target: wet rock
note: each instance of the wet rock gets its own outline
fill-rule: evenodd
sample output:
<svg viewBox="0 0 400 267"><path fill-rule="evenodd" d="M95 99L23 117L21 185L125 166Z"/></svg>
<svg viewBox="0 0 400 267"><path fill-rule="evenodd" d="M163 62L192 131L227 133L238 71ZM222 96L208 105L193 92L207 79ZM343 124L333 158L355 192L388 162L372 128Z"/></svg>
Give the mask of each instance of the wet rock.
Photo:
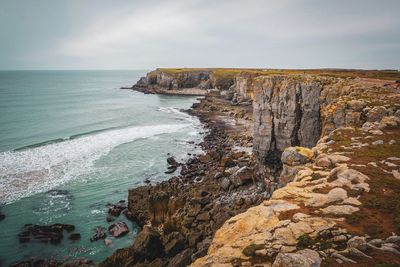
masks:
<svg viewBox="0 0 400 267"><path fill-rule="evenodd" d="M177 166L169 166L167 171L163 172L166 174L171 174L173 173L177 170Z"/></svg>
<svg viewBox="0 0 400 267"><path fill-rule="evenodd" d="M107 238L105 240L104 238L104 243L106 246L110 246L112 244L112 240Z"/></svg>
<svg viewBox="0 0 400 267"><path fill-rule="evenodd" d="M37 242L57 244L61 242L64 236L63 232L65 231L70 232L74 230L75 226L67 224L40 225L26 224L22 231L18 236L20 243L24 243L32 241L37 241Z"/></svg>
<svg viewBox="0 0 400 267"><path fill-rule="evenodd" d="M128 233L129 233L129 229L125 222L118 222L114 224L113 224L108 227L108 230L111 235L115 237L119 237L124 235Z"/></svg>
<svg viewBox="0 0 400 267"><path fill-rule="evenodd" d="M73 233L69 236L69 240L71 240L75 241L81 239L81 235L78 233Z"/></svg>
<svg viewBox="0 0 400 267"><path fill-rule="evenodd" d="M6 217L0 210L0 221L4 220Z"/></svg>
<svg viewBox="0 0 400 267"><path fill-rule="evenodd" d="M132 248L133 257L136 262L142 262L146 260L153 260L164 255L164 248L160 238L160 234L155 230L151 227L145 226L141 232L140 232L136 238Z"/></svg>
<svg viewBox="0 0 400 267"><path fill-rule="evenodd" d="M105 239L106 237L106 229L102 227L97 227L95 230L95 231L94 235L90 238L91 243L92 242L96 241L100 239Z"/></svg>
<svg viewBox="0 0 400 267"><path fill-rule="evenodd" d="M127 208L126 204L124 200L122 200L115 204L108 204L107 206L109 207L108 212L108 214L113 216L116 217L120 216L121 213Z"/></svg>

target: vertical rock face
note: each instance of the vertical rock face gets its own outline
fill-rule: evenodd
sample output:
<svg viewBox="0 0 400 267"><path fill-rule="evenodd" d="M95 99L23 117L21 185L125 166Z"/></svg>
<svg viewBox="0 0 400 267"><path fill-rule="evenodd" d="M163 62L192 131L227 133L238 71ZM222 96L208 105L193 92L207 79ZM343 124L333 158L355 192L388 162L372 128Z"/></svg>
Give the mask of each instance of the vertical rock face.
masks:
<svg viewBox="0 0 400 267"><path fill-rule="evenodd" d="M254 131L254 151L260 160L268 164L274 164L279 163L281 153L286 147L298 145L308 147L315 145L320 136L321 129L320 122L320 96L322 88L322 83L317 80L301 80L294 77L280 76L270 76L266 77L259 77L254 80L254 96L253 109Z"/></svg>

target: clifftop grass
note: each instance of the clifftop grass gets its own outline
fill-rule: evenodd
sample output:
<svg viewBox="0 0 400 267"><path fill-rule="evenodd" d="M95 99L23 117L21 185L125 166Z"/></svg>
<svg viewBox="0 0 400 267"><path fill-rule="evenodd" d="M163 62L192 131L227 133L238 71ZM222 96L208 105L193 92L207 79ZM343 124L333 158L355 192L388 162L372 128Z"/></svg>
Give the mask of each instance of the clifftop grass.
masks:
<svg viewBox="0 0 400 267"><path fill-rule="evenodd" d="M159 71L175 76L186 72L207 71L211 71L216 78L233 78L236 74L246 73L251 74L256 76L269 75L277 75L300 74L311 74L331 77L348 78L357 78L355 77L366 78L388 80L400 80L400 72L396 70L363 70L329 69L264 69L242 68L159 68L150 73Z"/></svg>

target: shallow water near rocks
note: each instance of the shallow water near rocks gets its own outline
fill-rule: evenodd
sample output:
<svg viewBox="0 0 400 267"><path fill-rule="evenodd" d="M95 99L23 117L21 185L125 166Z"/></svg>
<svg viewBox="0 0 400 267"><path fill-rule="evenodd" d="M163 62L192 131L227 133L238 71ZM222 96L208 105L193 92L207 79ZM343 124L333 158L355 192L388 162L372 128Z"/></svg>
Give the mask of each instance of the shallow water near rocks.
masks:
<svg viewBox="0 0 400 267"><path fill-rule="evenodd" d="M7 216L0 224L0 266L6 266L18 260L37 258L72 259L83 256L99 263L117 249L131 244L137 232L137 227L122 215L116 221L126 221L131 232L122 238L112 238L112 246L105 246L103 241L89 242L96 226L108 227L111 223L106 222L107 203L114 203L127 198L128 189L143 185L146 178L155 183L173 176L164 173L167 167L166 159L169 153L181 161L187 159L187 153L201 153L195 144L201 141L202 124L196 119L179 110L188 108L196 101L195 97L145 95L131 90L120 90L120 86L129 86L144 75L144 71L0 71L0 195L1 211ZM68 240L69 235L65 231L62 243L57 245L34 243L20 244L16 236L27 223L44 225L58 223L74 224L76 232L81 234L81 239L77 241Z"/></svg>

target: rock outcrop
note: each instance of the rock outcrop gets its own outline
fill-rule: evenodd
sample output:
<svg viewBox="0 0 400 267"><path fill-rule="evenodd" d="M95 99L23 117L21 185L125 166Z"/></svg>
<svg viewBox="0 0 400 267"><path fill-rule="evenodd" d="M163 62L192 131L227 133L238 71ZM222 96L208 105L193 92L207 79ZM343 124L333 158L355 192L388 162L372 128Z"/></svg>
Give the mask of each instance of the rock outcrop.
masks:
<svg viewBox="0 0 400 267"><path fill-rule="evenodd" d="M167 181L130 190L126 215L144 229L141 237L132 247L119 250L105 261L101 266L185 266L194 261L193 266L318 266L323 263L347 264L356 262L362 266L372 266L376 263L400 263L397 236L400 213L391 214L390 210L400 210L400 183L399 179L400 123L399 86L392 82L356 78L351 72L342 77L334 71L324 75L299 75L299 71L293 71L296 75L284 75L267 71L232 71L227 75L208 68L209 75L198 73L191 77L160 69L138 82L136 89L149 93L181 93L193 89L208 93L200 103L193 106L193 114L198 115L210 131L202 144L205 154L195 156L181 165L180 174ZM153 245L158 248L147 253ZM379 220L385 221L380 227Z"/></svg>

